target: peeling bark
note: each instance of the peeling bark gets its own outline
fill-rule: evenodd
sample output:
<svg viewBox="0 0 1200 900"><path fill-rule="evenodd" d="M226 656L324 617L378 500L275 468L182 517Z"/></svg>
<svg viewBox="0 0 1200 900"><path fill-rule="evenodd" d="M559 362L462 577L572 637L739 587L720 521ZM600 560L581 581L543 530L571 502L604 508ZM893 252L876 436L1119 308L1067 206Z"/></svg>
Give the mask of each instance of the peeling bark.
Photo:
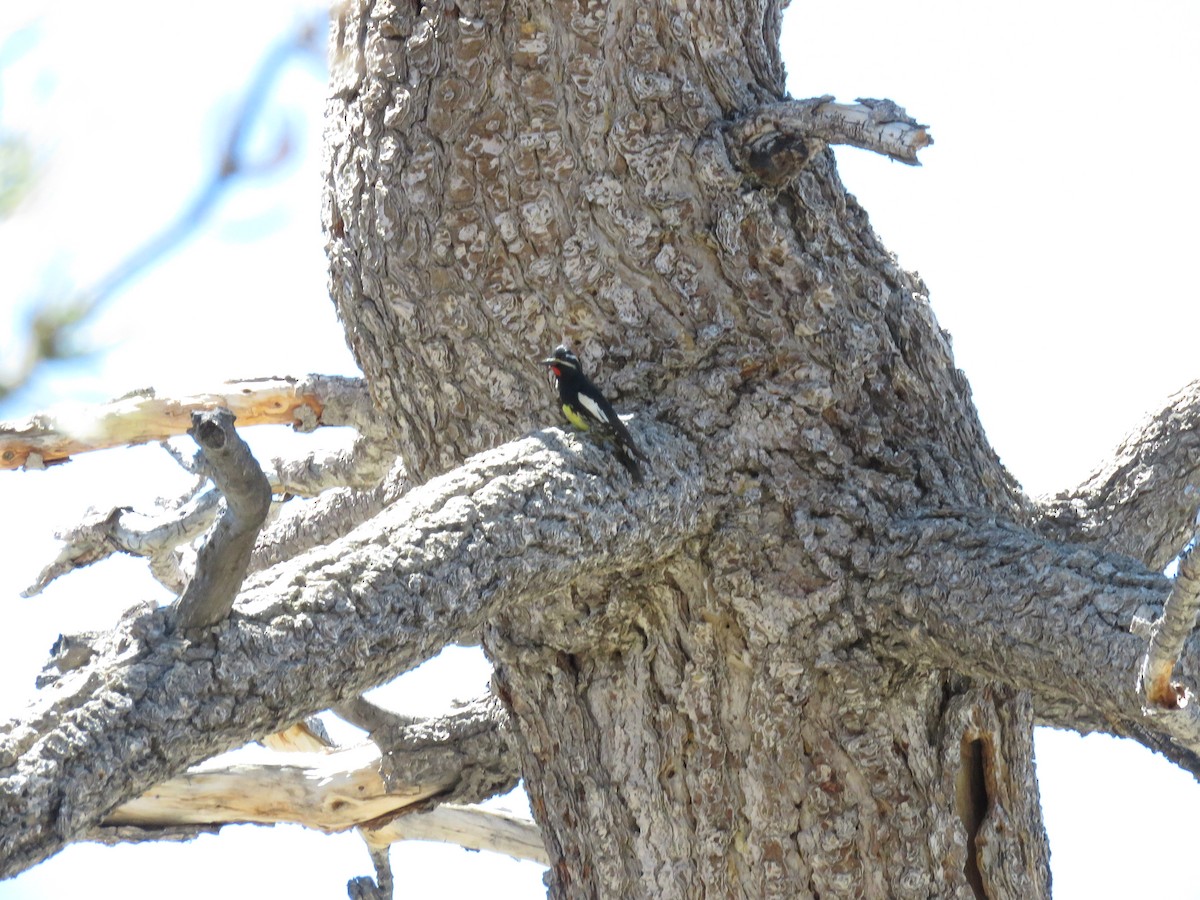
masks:
<svg viewBox="0 0 1200 900"><path fill-rule="evenodd" d="M64 462L77 453L155 441L187 432L193 411L221 408L231 409L242 425L263 424L288 424L307 431L319 424L350 425L370 434L373 420L362 384L358 379L327 376L311 376L307 378L279 378L224 384L217 390L188 397L158 397L153 389L137 390L98 409L81 414L42 414L27 421L0 424L0 470L24 467L35 469Z"/></svg>
<svg viewBox="0 0 1200 900"><path fill-rule="evenodd" d="M434 802L476 803L513 789L519 777L500 730L503 715L490 698L434 720L410 721L386 734L374 733L372 742L336 750L323 744L283 754L271 751L230 762L203 764L118 807L104 819L103 827L134 826L144 831L178 825L214 825L251 822L266 823L291 822L330 832L368 825L376 831L398 815L428 808Z"/></svg>

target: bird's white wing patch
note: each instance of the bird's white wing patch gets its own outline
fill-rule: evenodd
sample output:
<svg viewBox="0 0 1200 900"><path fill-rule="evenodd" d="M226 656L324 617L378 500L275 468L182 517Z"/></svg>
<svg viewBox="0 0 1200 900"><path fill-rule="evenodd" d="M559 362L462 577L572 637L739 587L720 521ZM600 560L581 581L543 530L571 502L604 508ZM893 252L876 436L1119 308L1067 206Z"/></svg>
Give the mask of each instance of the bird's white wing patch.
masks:
<svg viewBox="0 0 1200 900"><path fill-rule="evenodd" d="M578 397L579 404L591 415L599 422L607 424L609 419L597 403L591 398L581 393Z"/></svg>

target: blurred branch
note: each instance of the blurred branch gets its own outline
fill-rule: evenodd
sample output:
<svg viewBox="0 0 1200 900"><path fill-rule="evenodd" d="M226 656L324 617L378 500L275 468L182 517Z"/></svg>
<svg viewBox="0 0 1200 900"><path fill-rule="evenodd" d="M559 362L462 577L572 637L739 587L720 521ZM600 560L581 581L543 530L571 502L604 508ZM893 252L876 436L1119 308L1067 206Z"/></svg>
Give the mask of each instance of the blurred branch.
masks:
<svg viewBox="0 0 1200 900"><path fill-rule="evenodd" d="M270 152L255 156L251 150L251 137L275 85L293 57L316 57L324 63L324 13L303 23L271 47L259 65L220 144L220 151L212 170L194 196L175 218L93 284L64 299L39 301L29 323L26 345L13 371L0 375L0 402L29 381L40 366L47 362L81 357L88 353L80 339L81 328L134 278L158 262L199 230L213 209L240 177L260 177L274 171L291 156L293 140L288 129L282 128ZM7 182L0 178L0 202Z"/></svg>
<svg viewBox="0 0 1200 900"><path fill-rule="evenodd" d="M28 192L34 182L33 157L28 143L19 135L0 133L0 220L9 216Z"/></svg>

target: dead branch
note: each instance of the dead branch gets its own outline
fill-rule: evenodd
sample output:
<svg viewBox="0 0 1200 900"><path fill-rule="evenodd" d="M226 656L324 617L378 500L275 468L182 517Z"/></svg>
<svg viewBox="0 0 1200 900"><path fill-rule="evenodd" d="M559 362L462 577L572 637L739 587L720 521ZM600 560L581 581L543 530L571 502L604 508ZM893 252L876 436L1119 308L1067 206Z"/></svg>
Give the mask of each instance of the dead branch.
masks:
<svg viewBox="0 0 1200 900"><path fill-rule="evenodd" d="M671 554L706 521L697 453L689 442L662 424L647 420L639 434L657 462L642 486L612 476L613 461L602 449L553 428L474 457L459 468L414 490L342 539L247 579L238 606L216 629L184 641L172 629L172 609L135 612L111 635L104 651L45 691L20 719L0 727L0 876L15 874L89 832L109 811L214 754L273 731L383 682L431 657L447 644L474 635L496 604L511 608L566 588L577 579L602 577L627 567L644 568Z"/></svg>
<svg viewBox="0 0 1200 900"><path fill-rule="evenodd" d="M326 496L304 507L302 514L272 518L260 534L251 557L249 571L258 571L319 544L338 538L383 508L407 489L403 469L391 455L379 453L386 445L374 439L360 438L348 454L334 454L329 464L312 456L287 463L274 460L275 472L267 474L273 494L312 495L308 492L324 491ZM200 537L215 521L220 509L220 492L211 490L187 498L177 507L150 516L126 507L116 507L106 513L91 512L81 523L55 536L63 543L57 555L22 594L25 598L36 596L56 579L118 553L147 558L155 578L173 593L181 593L188 578L180 567L176 548ZM354 490L341 486L348 482L368 485L365 489ZM390 462L392 476L381 484Z"/></svg>
<svg viewBox="0 0 1200 900"><path fill-rule="evenodd" d="M259 761L241 759L234 765L212 760L118 808L86 837L108 843L179 838L240 822L289 822L328 831L341 830L343 821L351 818L366 842L375 868L375 878L357 877L350 884L351 896L391 898L394 881L387 848L400 839L436 840L550 864L539 830L532 821L477 807L445 803L443 797L464 797L463 786L471 783L481 799L512 789L519 777L515 759L500 734L507 716L494 697L475 701L450 714L426 720L394 714L360 698L340 705L340 714L370 729L374 744L336 751L318 719L302 722L262 740L273 752L258 755ZM485 787L479 771L503 772L504 776ZM382 759L375 750L382 739L395 743L383 745ZM403 766L395 763L396 754L406 757ZM284 762L279 752L294 754Z"/></svg>
<svg viewBox="0 0 1200 900"><path fill-rule="evenodd" d="M473 803L512 790L520 775L499 730L505 715L494 698L484 698L446 716L408 720L406 727L376 733L395 742L380 746L377 740L349 748L333 749L307 726L294 726L269 739L274 747L257 752L247 748L235 764L219 760L203 763L120 806L103 821L106 826L132 825L144 829L178 825L289 822L328 832L384 821L407 810L428 808L428 800L451 798ZM485 785L477 774L484 770L497 774ZM281 754L278 749L283 746L307 748Z"/></svg>
<svg viewBox="0 0 1200 900"><path fill-rule="evenodd" d="M308 497L313 497L327 490L344 487L366 490L374 487L381 482L396 463L396 452L387 441L373 435L359 437L348 450L314 452L297 459L273 459L269 473L274 493Z"/></svg>
<svg viewBox="0 0 1200 900"><path fill-rule="evenodd" d="M279 823L290 822L327 832L343 831L436 796L443 785L431 781L408 785L405 793L389 794L382 769L382 753L371 743L352 748L282 754L264 749L258 756L245 749L250 760L233 763L203 763L120 806L104 819L104 825L133 825L146 829L183 824Z"/></svg>
<svg viewBox="0 0 1200 900"><path fill-rule="evenodd" d="M261 424L285 424L305 431L321 425L356 427L363 435L380 433L371 413L370 399L362 379L314 375L301 378L287 377L230 382L213 391L182 397L158 397L153 390L135 392L104 405L70 413L42 413L22 422L0 424L0 469L41 468L68 460L73 454L161 440L187 432L193 412L225 407L235 414L240 427Z"/></svg>
<svg viewBox="0 0 1200 900"><path fill-rule="evenodd" d="M771 103L750 110L726 129L732 155L739 166L764 183L778 185L789 181L824 147L831 144L849 145L872 151L909 165L920 165L917 153L934 142L926 127L918 123L893 101L861 98L854 104L838 104L830 94L818 98Z"/></svg>
<svg viewBox="0 0 1200 900"><path fill-rule="evenodd" d="M249 448L234 429L234 415L225 409L193 413L193 427L188 431L200 446L215 483L225 499L221 513L199 550L194 574L176 603L179 628L186 630L211 626L225 617L231 608L247 571L255 540L270 508L271 487Z"/></svg>
<svg viewBox="0 0 1200 900"><path fill-rule="evenodd" d="M390 844L400 840L430 840L456 844L470 849L491 851L508 855L518 859L525 859L549 866L550 862L540 831L534 823L526 819L477 807L442 804L428 811L417 812L397 818L371 833L374 839Z"/></svg>
<svg viewBox="0 0 1200 900"><path fill-rule="evenodd" d="M1138 682L1149 708L1161 710L1183 710L1189 706L1192 693L1185 685L1172 681L1171 676L1180 658L1186 641L1195 629L1198 609L1200 611L1200 566L1194 542L1180 558L1172 589L1167 599L1161 616L1152 622L1138 618L1134 619L1131 630L1149 640L1139 675ZM1188 718L1195 718L1194 704Z"/></svg>
<svg viewBox="0 0 1200 900"><path fill-rule="evenodd" d="M202 535L215 521L220 503L220 492L208 491L188 501L183 507L155 517L145 516L126 507L117 507L106 513L91 513L79 525L56 535L63 543L56 558L41 571L34 583L21 593L26 598L35 596L56 579L119 552L148 558L158 580L176 593L183 590L185 580L174 561L174 549Z"/></svg>

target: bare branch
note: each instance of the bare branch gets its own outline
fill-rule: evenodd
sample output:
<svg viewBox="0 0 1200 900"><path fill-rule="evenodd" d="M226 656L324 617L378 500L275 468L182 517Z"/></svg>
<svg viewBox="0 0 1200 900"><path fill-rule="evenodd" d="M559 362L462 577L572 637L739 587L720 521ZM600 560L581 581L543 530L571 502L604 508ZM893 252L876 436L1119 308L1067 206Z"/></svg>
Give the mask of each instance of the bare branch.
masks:
<svg viewBox="0 0 1200 900"><path fill-rule="evenodd" d="M397 818L372 833L375 839L393 843L400 840L430 840L456 844L470 849L487 850L549 866L551 862L540 831L533 821L477 807L442 804L426 812L417 812Z"/></svg>
<svg viewBox="0 0 1200 900"><path fill-rule="evenodd" d="M348 454L334 454L329 465L312 457L286 464L275 460L275 474L268 473L272 493L305 495L323 489L328 495L304 507L303 513L276 518L260 533L251 557L249 571L257 571L340 537L400 496L408 487L402 466L393 458L380 452L386 445L374 439L360 438ZM177 508L151 516L121 506L104 513L90 513L79 525L56 535L63 543L56 557L21 595L28 598L37 595L54 580L119 552L149 558L151 571L159 582L178 595L188 580L178 564L176 548L201 536L216 520L222 496L214 489L191 497ZM368 483L369 489L327 488L344 478L356 484ZM393 469L386 481L380 484L380 469L390 462Z"/></svg>
<svg viewBox="0 0 1200 900"><path fill-rule="evenodd" d="M1132 630L1139 634L1148 632L1149 642L1139 675L1139 683L1149 707L1164 710L1181 710L1188 706L1193 693L1184 685L1171 681L1171 675L1181 655L1186 641L1195 629L1197 613L1200 608L1200 565L1194 543L1180 559L1174 583L1161 617L1150 624L1142 619L1134 619Z"/></svg>
<svg viewBox="0 0 1200 900"><path fill-rule="evenodd" d="M341 831L392 814L407 805L435 797L444 786L434 782L411 784L407 795L392 794L386 789L380 750L370 743L342 750L283 753L264 750L249 761L234 763L203 763L120 806L104 819L106 825L133 825L146 829L183 824L279 823L291 822L327 832Z"/></svg>
<svg viewBox="0 0 1200 900"><path fill-rule="evenodd" d="M66 532L56 535L64 543L56 558L40 572L35 582L21 594L26 598L35 596L56 579L119 552L149 558L156 577L170 589L180 592L185 585L174 561L173 549L202 535L215 520L221 499L218 491L208 491L189 501L180 509L157 517L144 516L126 507L116 507L106 514L91 513L83 522Z"/></svg>
<svg viewBox="0 0 1200 900"><path fill-rule="evenodd" d="M219 518L199 550L195 572L176 604L179 627L184 630L211 626L228 615L247 571L256 538L270 508L271 490L269 483L247 445L234 429L234 415L225 409L193 413L193 428L188 431L201 447L215 483L222 493L225 501Z"/></svg>
<svg viewBox="0 0 1200 900"><path fill-rule="evenodd" d="M385 681L429 658L448 643L474 636L493 608L541 602L547 592L564 591L573 581L651 565L671 554L703 525L707 514L696 449L660 422L645 421L638 431L657 462L643 485L633 486L604 451L553 428L474 457L459 468L419 487L341 540L249 578L235 611L212 630L184 642L171 631L173 611L158 609L135 615L111 637L107 650L48 689L20 720L0 727L0 877L22 870L90 831L108 811L214 754L273 731Z"/></svg>
<svg viewBox="0 0 1200 900"><path fill-rule="evenodd" d="M382 757L370 744L333 752L327 735L302 722L262 740L265 747L295 755L283 759L278 752L260 753L231 765L217 760L202 764L119 807L86 838L105 842L177 839L236 823L294 823L330 832L357 825L371 850L376 870L374 890L390 897L387 847L400 840L434 840L550 864L538 827L530 820L473 806L445 803L445 797L465 798L464 784L483 785L477 773L482 770L504 772L503 777L477 793L477 800L510 790L519 778L516 761L500 734L506 715L494 698L480 699L448 715L425 719L397 715L359 698L338 706L338 714L370 730L374 742L387 741ZM396 753L408 760L398 764Z"/></svg>
<svg viewBox="0 0 1200 900"><path fill-rule="evenodd" d="M304 458L287 460L273 459L270 475L273 491L278 494L286 493L298 496L313 497L324 491L340 487L348 487L364 490L378 486L396 463L396 452L386 441L371 436L358 438L349 450L307 454Z"/></svg>
<svg viewBox="0 0 1200 900"><path fill-rule="evenodd" d="M302 378L289 377L230 382L215 391L177 398L157 397L153 390L135 392L104 405L70 414L39 414L23 422L0 424L0 469L39 468L63 462L78 453L161 440L186 433L193 412L221 408L231 409L242 427L259 424L284 424L308 430L319 425L356 427L364 434L379 434L370 411L370 399L362 379L315 375Z"/></svg>
<svg viewBox="0 0 1200 900"><path fill-rule="evenodd" d="M1149 568L1162 571L1187 543L1194 530L1200 497L1200 381L1192 383L1170 398L1166 407L1128 434L1112 457L1075 488L1041 500L1037 529L1056 540L1092 543L1142 560Z"/></svg>
<svg viewBox="0 0 1200 900"><path fill-rule="evenodd" d="M309 751L245 750L238 762L208 761L118 807L104 821L104 825L133 825L143 829L193 824L272 823L289 822L328 832L366 825L379 825L406 810L428 808L428 801L449 798L482 800L513 789L520 775L499 730L504 717L496 700L487 697L451 714L427 720L415 719L389 736L396 743L379 747L377 741L343 749L329 749L309 728L294 726L271 740L276 744L316 748ZM497 774L485 786L478 773L485 770Z"/></svg>
<svg viewBox="0 0 1200 900"><path fill-rule="evenodd" d="M829 144L844 144L879 153L909 165L920 165L917 153L934 142L925 125L919 124L893 101L861 98L854 104L836 104L831 94L817 98L773 103L750 110L727 129L735 162L765 183L782 184L796 175L816 153Z"/></svg>
<svg viewBox="0 0 1200 900"><path fill-rule="evenodd" d="M284 561L312 548L335 540L367 520L401 497L410 487L401 463L393 459L393 468L383 482L367 490L339 488L325 492L298 510L293 511L294 504L287 504L281 514L263 530L251 559L251 571L257 571Z"/></svg>

